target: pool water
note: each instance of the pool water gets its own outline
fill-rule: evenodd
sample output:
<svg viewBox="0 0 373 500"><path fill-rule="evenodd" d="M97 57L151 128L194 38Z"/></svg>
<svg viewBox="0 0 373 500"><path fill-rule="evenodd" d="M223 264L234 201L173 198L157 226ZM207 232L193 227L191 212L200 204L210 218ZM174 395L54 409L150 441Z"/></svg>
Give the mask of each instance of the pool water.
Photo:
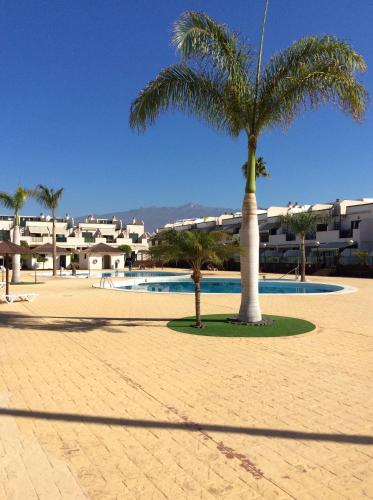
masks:
<svg viewBox="0 0 373 500"><path fill-rule="evenodd" d="M301 294L324 293L340 291L343 287L335 285L312 283L289 282L269 281L261 280L259 283L259 294ZM142 282L134 285L124 285L117 288L125 290L156 292L187 293L194 293L194 282L190 279L182 279L177 281ZM236 294L241 293L241 286L240 279L228 278L208 278L201 281L201 293L223 293L227 294L234 293Z"/></svg>

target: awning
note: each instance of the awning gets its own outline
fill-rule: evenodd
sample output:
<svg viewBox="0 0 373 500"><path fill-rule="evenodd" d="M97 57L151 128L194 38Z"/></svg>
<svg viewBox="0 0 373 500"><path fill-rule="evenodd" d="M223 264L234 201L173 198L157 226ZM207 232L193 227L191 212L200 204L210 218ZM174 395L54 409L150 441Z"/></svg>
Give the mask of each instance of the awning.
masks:
<svg viewBox="0 0 373 500"><path fill-rule="evenodd" d="M31 234L44 234L48 235L50 234L49 230L47 226L26 226L26 230L27 228Z"/></svg>
<svg viewBox="0 0 373 500"><path fill-rule="evenodd" d="M227 231L231 230L240 229L241 225L241 223L234 223L232 224L228 224L220 226L223 231Z"/></svg>
<svg viewBox="0 0 373 500"><path fill-rule="evenodd" d="M285 257L296 257L300 256L300 254L299 250L293 249L289 250L287 250L284 254Z"/></svg>
<svg viewBox="0 0 373 500"><path fill-rule="evenodd" d="M269 231L273 229L277 229L280 228L280 223L278 222L268 222L258 227L260 232L265 231Z"/></svg>
<svg viewBox="0 0 373 500"><path fill-rule="evenodd" d="M318 252L316 251L318 250L320 251L324 249L326 250L335 249L339 250L339 249L352 247L356 244L351 244L347 242L329 242L327 243L323 243L318 246L313 246L312 251Z"/></svg>

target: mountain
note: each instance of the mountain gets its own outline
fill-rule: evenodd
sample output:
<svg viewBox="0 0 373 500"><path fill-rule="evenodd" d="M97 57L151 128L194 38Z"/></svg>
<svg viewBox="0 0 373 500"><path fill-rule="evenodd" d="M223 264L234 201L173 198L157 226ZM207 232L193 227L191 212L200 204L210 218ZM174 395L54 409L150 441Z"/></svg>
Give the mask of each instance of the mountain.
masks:
<svg viewBox="0 0 373 500"><path fill-rule="evenodd" d="M198 204L188 203L188 204L176 207L158 207L154 206L148 207L144 207L122 211L111 212L98 215L94 214L99 218L110 218L114 216L118 219L121 219L125 223L131 222L133 218L143 220L145 224L145 230L152 233L157 228L163 227L166 223L173 222L177 220L191 218L207 216L217 216L227 212L229 213L237 211L237 209L228 208L210 207ZM86 217L80 217L76 220L84 220Z"/></svg>

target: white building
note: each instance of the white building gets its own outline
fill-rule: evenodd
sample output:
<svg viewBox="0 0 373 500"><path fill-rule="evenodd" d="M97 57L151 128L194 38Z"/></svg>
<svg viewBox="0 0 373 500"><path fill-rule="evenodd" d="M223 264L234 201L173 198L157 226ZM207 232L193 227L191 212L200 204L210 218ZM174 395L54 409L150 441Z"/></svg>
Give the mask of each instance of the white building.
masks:
<svg viewBox="0 0 373 500"><path fill-rule="evenodd" d="M127 245L131 247L133 260L145 260L148 247L148 242L150 235L144 231L144 222L135 220L127 224L115 218L109 219L99 219L92 216L88 217L82 222L76 222L68 216L61 218L56 218L56 241L58 246L68 250L73 254L83 254L85 250L99 243L104 243L116 248L122 245ZM31 249L46 243L52 243L52 221L50 216L40 214L40 216L20 216L21 241L28 245ZM0 240L12 239L14 216L10 215L0 215ZM66 255L57 256L57 268L69 266L70 256ZM44 263L39 256L40 267L47 269L52 267L52 259L51 255L45 255ZM124 257L120 259L120 267L115 261L113 265L110 259L99 259L100 265L110 263L111 268L116 266L120 268L124 268ZM35 263L36 258L29 258L24 261L24 265L29 268Z"/></svg>
<svg viewBox="0 0 373 500"><path fill-rule="evenodd" d="M276 262L280 260L297 261L300 241L281 221L281 215L309 210L316 212L320 215L320 222L317 226L316 231L306 237L307 253L311 262L321 260L326 267L335 264L336 259L342 257L346 261L360 250L369 252L373 258L373 199L363 199L353 200L337 200L330 203L319 203L312 205L300 205L296 203L290 203L283 207L274 206L258 211L258 219L260 235L261 261ZM207 231L223 231L232 235L232 239L238 239L243 215L239 213L225 214L218 217L208 217L179 221L167 224L156 231L158 232L173 228L179 230L193 229Z"/></svg>

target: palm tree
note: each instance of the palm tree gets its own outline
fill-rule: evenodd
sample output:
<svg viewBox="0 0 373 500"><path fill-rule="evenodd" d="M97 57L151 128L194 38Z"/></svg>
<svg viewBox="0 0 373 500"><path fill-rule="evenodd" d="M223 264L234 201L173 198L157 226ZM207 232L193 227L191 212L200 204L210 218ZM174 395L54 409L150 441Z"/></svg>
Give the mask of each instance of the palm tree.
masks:
<svg viewBox="0 0 373 500"><path fill-rule="evenodd" d="M263 178L270 178L270 176L269 172L267 168L266 162L263 157L257 157L256 160L255 170L256 174L256 178L262 177ZM247 160L242 166L241 169L243 174L246 179L247 176L248 164Z"/></svg>
<svg viewBox="0 0 373 500"><path fill-rule="evenodd" d="M14 214L13 233L13 243L20 245L20 238L19 215L20 210L22 209L31 193L31 191L23 187L19 186L16 191L13 195L5 192L0 192L0 203L5 207L11 210L13 210ZM20 283L21 255L13 255L12 262L12 283Z"/></svg>
<svg viewBox="0 0 373 500"><path fill-rule="evenodd" d="M208 263L219 264L232 255L239 253L240 249L236 244L224 243L226 236L223 232L208 233L192 230L178 232L172 229L158 234L154 245L150 248L149 253L152 258L163 262L176 261L187 261L193 271L191 277L194 283L195 289L195 295L196 327L201 329L202 325L200 307L200 296L202 275L201 270L203 265Z"/></svg>
<svg viewBox="0 0 373 500"><path fill-rule="evenodd" d="M320 216L312 211L305 211L303 212L293 213L289 213L286 215L281 217L281 222L289 227L293 233L300 237L300 250L301 272L301 280L302 282L306 281L305 276L306 261L305 248L305 240L307 234L312 233L316 230L317 223L321 221Z"/></svg>
<svg viewBox="0 0 373 500"><path fill-rule="evenodd" d="M45 208L52 211L52 233L53 255L53 276L56 276L56 260L57 256L56 247L56 243L55 214L62 196L64 188L61 188L55 191L54 188L49 188L43 185L39 184L34 191L33 195L38 202Z"/></svg>
<svg viewBox="0 0 373 500"><path fill-rule="evenodd" d="M248 168L242 212L240 239L244 252L241 258L241 303L238 318L241 322L256 323L262 319L258 291L259 247L259 232L257 216L256 187L256 149L261 133L270 128L289 125L302 110L308 107L315 109L321 104L329 102L336 104L347 114L359 121L366 108L367 93L363 85L356 80L355 73L366 69L365 61L349 44L330 35L305 37L295 42L288 48L272 57L262 71L261 62L268 0L266 0L258 58L254 69L251 49L240 36L224 25L217 23L206 14L197 12L185 12L174 26L173 42L181 56L181 62L162 70L155 79L149 82L133 102L130 111L130 126L142 132L154 123L160 113L169 109L177 109L197 117L216 129L234 137L244 134L247 138Z"/></svg>

